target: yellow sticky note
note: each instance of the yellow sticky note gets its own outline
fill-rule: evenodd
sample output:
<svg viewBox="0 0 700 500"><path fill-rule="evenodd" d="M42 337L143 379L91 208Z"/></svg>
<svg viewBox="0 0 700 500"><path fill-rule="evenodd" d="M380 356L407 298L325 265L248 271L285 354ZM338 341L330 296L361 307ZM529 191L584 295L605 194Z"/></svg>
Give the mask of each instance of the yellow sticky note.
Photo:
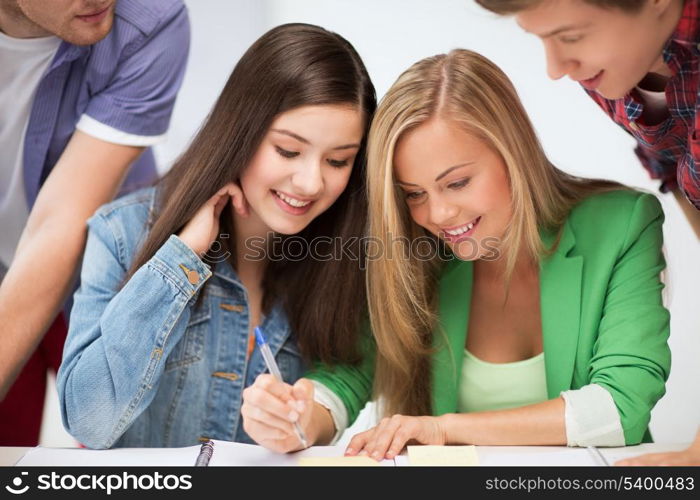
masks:
<svg viewBox="0 0 700 500"><path fill-rule="evenodd" d="M410 465L415 466L477 466L479 463L475 447L473 445L461 446L428 446L408 446L408 455Z"/></svg>
<svg viewBox="0 0 700 500"><path fill-rule="evenodd" d="M378 462L366 456L343 456L339 457L303 457L299 458L298 465L303 466L379 466Z"/></svg>

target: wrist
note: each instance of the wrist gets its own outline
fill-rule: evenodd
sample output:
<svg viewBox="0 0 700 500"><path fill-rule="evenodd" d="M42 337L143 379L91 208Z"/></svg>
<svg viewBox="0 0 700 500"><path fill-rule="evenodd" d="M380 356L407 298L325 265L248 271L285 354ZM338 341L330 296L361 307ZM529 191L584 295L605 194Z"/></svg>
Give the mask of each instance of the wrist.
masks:
<svg viewBox="0 0 700 500"><path fill-rule="evenodd" d="M196 245L191 242L183 230L182 232L176 235L180 240L184 244L194 253L200 258L204 252L199 249Z"/></svg>
<svg viewBox="0 0 700 500"><path fill-rule="evenodd" d="M441 430L444 444L446 445L455 444L473 444L474 440L470 421L471 419L469 414L461 414L449 413L437 417L439 426Z"/></svg>
<svg viewBox="0 0 700 500"><path fill-rule="evenodd" d="M311 417L305 431L310 445L325 445L330 443L335 433L335 426L330 411L322 405L314 401L313 404Z"/></svg>

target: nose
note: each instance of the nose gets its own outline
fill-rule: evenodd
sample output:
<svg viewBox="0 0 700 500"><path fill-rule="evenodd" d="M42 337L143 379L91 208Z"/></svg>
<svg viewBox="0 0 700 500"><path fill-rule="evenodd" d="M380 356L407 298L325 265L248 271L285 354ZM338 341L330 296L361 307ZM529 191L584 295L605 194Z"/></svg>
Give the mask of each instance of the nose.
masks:
<svg viewBox="0 0 700 500"><path fill-rule="evenodd" d="M455 219L459 212L459 208L446 200L444 200L439 196L433 196L429 203L429 209L430 211L429 215L431 224L441 227L448 227L455 222L458 222Z"/></svg>
<svg viewBox="0 0 700 500"><path fill-rule="evenodd" d="M571 73L572 71L577 65L576 61L567 55L562 53L558 48L554 47L553 43L545 42L545 52L547 63L547 72L550 79L557 80Z"/></svg>
<svg viewBox="0 0 700 500"><path fill-rule="evenodd" d="M312 198L317 196L322 190L324 184L321 167L318 161L310 161L301 164L292 176L291 183L294 188L297 195Z"/></svg>

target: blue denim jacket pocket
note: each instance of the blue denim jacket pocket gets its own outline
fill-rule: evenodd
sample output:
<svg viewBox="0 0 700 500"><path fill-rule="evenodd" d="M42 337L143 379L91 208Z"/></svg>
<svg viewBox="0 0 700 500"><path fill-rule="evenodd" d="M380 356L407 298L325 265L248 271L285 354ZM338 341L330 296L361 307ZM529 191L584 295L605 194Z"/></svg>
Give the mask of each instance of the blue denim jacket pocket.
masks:
<svg viewBox="0 0 700 500"><path fill-rule="evenodd" d="M210 326L211 320L211 309L209 301L205 300L202 300L193 311L188 323L187 328L183 336L173 350L167 360L164 369L167 372L188 366L203 359L204 353L205 336Z"/></svg>

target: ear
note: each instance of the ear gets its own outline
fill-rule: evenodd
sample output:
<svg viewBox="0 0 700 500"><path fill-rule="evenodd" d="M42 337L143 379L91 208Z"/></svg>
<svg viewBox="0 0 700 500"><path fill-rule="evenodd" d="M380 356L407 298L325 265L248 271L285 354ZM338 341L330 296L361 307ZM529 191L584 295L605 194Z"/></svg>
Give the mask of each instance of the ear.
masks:
<svg viewBox="0 0 700 500"><path fill-rule="evenodd" d="M658 15L662 15L668 11L669 7L673 6L677 2L682 0L647 0L648 4L649 3L648 7L651 7Z"/></svg>

